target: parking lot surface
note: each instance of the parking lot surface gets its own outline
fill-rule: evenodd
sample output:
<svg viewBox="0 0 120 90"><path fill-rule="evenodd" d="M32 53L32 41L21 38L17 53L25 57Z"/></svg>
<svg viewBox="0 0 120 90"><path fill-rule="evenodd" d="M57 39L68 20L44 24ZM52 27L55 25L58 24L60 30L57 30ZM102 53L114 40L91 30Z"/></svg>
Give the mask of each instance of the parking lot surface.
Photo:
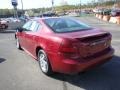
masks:
<svg viewBox="0 0 120 90"><path fill-rule="evenodd" d="M89 24L89 25L103 29L110 32L113 36L112 45L115 50L115 55L111 61L101 66L86 72L75 75L68 75L60 74L56 74L50 77L47 76L42 73L39 69L38 63L33 58L23 51L17 50L16 48L14 36L14 30L7 30L3 32L0 32L0 90L120 90L120 25L118 25L102 21L94 17L76 17L79 19L84 22Z"/></svg>

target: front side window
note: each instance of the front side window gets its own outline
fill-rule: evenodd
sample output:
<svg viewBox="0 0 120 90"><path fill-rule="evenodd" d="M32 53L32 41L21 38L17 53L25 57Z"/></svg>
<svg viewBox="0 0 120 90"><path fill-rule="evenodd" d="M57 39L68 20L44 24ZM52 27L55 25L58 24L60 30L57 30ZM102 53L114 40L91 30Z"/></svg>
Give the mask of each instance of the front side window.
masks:
<svg viewBox="0 0 120 90"><path fill-rule="evenodd" d="M30 31L35 32L39 30L42 26L37 22L35 21L30 21L26 23L23 27L24 31Z"/></svg>
<svg viewBox="0 0 120 90"><path fill-rule="evenodd" d="M90 29L90 26L87 25L82 23L79 21L74 19L66 18L48 18L50 19L45 19L45 23L56 32L60 33L67 32L81 31Z"/></svg>
<svg viewBox="0 0 120 90"><path fill-rule="evenodd" d="M35 21L33 21L31 26L30 29L31 31L36 32L40 29L41 29L41 24Z"/></svg>
<svg viewBox="0 0 120 90"><path fill-rule="evenodd" d="M35 21L33 21L31 26L30 29L30 30L34 32L35 31L36 31L37 22Z"/></svg>
<svg viewBox="0 0 120 90"><path fill-rule="evenodd" d="M26 23L23 27L24 30L27 31L29 30L32 23L32 21L30 21Z"/></svg>

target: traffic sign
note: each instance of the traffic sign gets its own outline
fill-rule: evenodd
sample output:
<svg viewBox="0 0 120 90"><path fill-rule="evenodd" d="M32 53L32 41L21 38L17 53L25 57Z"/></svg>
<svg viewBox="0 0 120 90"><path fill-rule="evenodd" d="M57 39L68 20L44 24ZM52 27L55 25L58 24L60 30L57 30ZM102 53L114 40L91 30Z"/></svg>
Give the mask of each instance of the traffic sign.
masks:
<svg viewBox="0 0 120 90"><path fill-rule="evenodd" d="M11 2L13 6L17 6L18 5L18 1L16 0L11 0Z"/></svg>

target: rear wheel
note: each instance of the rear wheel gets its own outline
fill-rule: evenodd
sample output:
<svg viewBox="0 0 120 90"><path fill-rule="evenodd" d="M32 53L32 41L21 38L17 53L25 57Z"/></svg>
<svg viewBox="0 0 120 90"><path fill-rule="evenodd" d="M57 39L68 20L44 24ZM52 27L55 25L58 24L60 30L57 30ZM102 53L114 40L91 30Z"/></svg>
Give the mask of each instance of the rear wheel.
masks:
<svg viewBox="0 0 120 90"><path fill-rule="evenodd" d="M46 54L44 50L39 50L38 55L38 60L40 68L43 73L47 75L51 75L53 73L50 63Z"/></svg>

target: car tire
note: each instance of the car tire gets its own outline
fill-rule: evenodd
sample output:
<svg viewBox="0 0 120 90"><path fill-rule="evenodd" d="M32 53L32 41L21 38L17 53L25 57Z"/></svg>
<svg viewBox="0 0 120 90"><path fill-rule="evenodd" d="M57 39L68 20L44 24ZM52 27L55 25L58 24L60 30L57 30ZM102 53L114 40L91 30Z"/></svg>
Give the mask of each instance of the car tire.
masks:
<svg viewBox="0 0 120 90"><path fill-rule="evenodd" d="M38 55L38 60L39 66L42 72L47 75L49 76L53 74L53 72L48 58L47 55L44 50L39 50Z"/></svg>
<svg viewBox="0 0 120 90"><path fill-rule="evenodd" d="M16 38L16 45L17 49L22 50L21 46L19 42L19 40L20 39Z"/></svg>

